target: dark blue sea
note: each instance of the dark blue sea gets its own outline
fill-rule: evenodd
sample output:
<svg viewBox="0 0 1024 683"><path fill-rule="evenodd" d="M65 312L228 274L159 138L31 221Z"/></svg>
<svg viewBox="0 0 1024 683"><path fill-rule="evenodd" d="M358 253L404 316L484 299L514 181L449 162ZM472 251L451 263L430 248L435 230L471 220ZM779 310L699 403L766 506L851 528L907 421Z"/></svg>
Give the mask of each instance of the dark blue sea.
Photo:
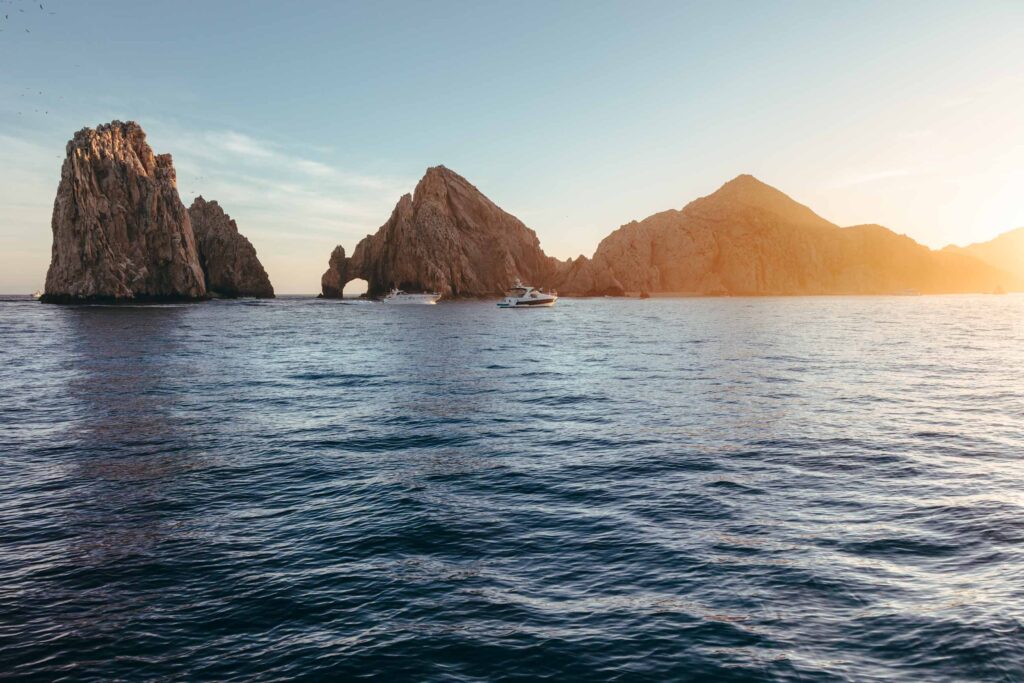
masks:
<svg viewBox="0 0 1024 683"><path fill-rule="evenodd" d="M552 310L504 311L487 302L398 307L296 298L145 307L54 307L23 299L0 301L0 678L51 681L245 681L374 679L388 681L1024 681L1024 295L1001 296L715 299L563 300Z"/></svg>

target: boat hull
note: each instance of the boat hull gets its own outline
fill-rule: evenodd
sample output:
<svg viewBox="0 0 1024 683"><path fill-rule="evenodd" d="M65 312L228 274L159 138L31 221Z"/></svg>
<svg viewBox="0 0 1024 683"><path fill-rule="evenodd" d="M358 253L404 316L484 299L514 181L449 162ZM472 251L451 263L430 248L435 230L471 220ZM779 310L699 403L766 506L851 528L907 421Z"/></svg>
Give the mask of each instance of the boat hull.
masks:
<svg viewBox="0 0 1024 683"><path fill-rule="evenodd" d="M395 296L387 297L382 300L383 304L394 305L435 305L440 297L440 294L401 294Z"/></svg>
<svg viewBox="0 0 1024 683"><path fill-rule="evenodd" d="M517 301L502 301L495 304L500 308L512 308L523 309L542 308L553 307L558 298L549 299L528 301L521 300Z"/></svg>

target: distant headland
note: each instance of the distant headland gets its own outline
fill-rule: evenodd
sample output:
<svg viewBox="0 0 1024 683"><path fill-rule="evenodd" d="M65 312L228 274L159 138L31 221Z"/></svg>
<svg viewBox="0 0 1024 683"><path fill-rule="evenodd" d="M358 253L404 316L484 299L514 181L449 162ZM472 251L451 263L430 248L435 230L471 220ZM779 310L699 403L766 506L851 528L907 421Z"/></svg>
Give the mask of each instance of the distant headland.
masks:
<svg viewBox="0 0 1024 683"><path fill-rule="evenodd" d="M593 256L561 261L545 254L535 232L491 201L466 179L443 166L429 168L412 193L402 196L384 225L358 243L350 258L340 244L331 254L320 284L323 298L341 298L348 281L365 278L372 297L394 286L411 291L437 291L447 298L488 296L503 292L517 277L571 296L670 293L701 296L746 295L797 295L990 292L1024 288L1024 228L984 243L935 251L879 225L839 227L752 176L740 175L706 197L622 226L600 242ZM212 297L274 297L274 290L254 248L218 203L198 197L187 211L179 198L171 155L154 155L139 124L118 121L77 132L67 146L52 217L53 247L42 301L58 303L200 300Z"/></svg>

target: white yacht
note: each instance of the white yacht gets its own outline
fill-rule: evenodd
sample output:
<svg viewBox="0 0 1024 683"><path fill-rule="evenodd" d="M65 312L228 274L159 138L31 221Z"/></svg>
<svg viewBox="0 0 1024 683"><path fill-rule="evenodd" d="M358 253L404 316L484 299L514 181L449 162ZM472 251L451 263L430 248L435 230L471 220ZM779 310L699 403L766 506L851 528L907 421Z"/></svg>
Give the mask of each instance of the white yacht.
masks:
<svg viewBox="0 0 1024 683"><path fill-rule="evenodd" d="M426 293L408 293L393 287L392 289L381 301L386 304L398 305L407 304L430 305L436 304L442 295L436 292Z"/></svg>
<svg viewBox="0 0 1024 683"><path fill-rule="evenodd" d="M504 298L496 304L501 308L531 308L550 307L554 305L558 298L555 292L546 292L524 284L517 278L514 284L505 294Z"/></svg>

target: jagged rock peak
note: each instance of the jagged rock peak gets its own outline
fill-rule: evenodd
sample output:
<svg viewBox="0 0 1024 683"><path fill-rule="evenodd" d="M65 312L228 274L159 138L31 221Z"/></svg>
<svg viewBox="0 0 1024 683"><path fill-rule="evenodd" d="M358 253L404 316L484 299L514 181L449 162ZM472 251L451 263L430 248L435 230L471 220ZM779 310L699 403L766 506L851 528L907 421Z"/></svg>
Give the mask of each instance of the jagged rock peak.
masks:
<svg viewBox="0 0 1024 683"><path fill-rule="evenodd" d="M468 186L476 188L463 176L444 165L438 165L427 168L417 187L421 186L434 180L459 182Z"/></svg>
<svg viewBox="0 0 1024 683"><path fill-rule="evenodd" d="M741 174L723 185L713 193L689 203L683 210L693 213L700 213L722 217L727 213L749 210L769 212L788 222L805 225L834 226L805 206L781 191L749 174Z"/></svg>
<svg viewBox="0 0 1024 683"><path fill-rule="evenodd" d="M714 198L725 200L740 201L746 203L764 203L776 201L786 201L796 203L793 199L781 191L749 174L741 174L724 183L714 192L704 198Z"/></svg>
<svg viewBox="0 0 1024 683"><path fill-rule="evenodd" d="M128 146L142 156L154 156L146 141L146 134L140 125L134 121L123 122L119 120L115 120L108 123L99 125L95 128L85 127L76 132L66 146L66 153L70 154L74 148L86 148L104 144L110 147Z"/></svg>
<svg viewBox="0 0 1024 683"><path fill-rule="evenodd" d="M411 197L414 204L418 205L431 199L445 198L452 194L461 195L479 204L504 212L477 187L463 176L443 165L439 165L428 168L416 187Z"/></svg>
<svg viewBox="0 0 1024 683"><path fill-rule="evenodd" d="M114 122L78 131L68 143L52 217L53 247L43 300L49 302L203 299L207 294L189 217L177 193L175 172L170 155L155 155L146 141L145 133L136 122Z"/></svg>
<svg viewBox="0 0 1024 683"><path fill-rule="evenodd" d="M760 191L779 192L777 189L760 180L751 174L743 173L728 181L721 186L718 192L756 192Z"/></svg>
<svg viewBox="0 0 1024 683"><path fill-rule="evenodd" d="M247 297L274 298L274 291L266 271L259 260L255 249L249 240L239 232L237 225L216 201L207 201L200 195L192 203L189 213L195 236L199 258L206 280L207 289L212 293L225 297Z"/></svg>

